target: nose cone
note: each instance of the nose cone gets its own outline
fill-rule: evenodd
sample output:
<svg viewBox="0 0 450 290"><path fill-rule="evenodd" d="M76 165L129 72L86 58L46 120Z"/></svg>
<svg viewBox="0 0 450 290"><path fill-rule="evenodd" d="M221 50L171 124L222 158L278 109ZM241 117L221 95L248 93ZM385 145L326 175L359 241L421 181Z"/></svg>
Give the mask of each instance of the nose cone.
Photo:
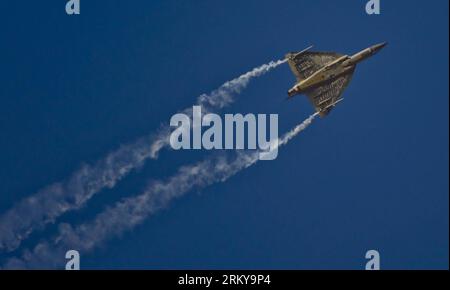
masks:
<svg viewBox="0 0 450 290"><path fill-rule="evenodd" d="M387 42L382 42L384 43L375 44L377 45L372 46L372 51L373 49L374 53L377 53L378 52L388 44Z"/></svg>

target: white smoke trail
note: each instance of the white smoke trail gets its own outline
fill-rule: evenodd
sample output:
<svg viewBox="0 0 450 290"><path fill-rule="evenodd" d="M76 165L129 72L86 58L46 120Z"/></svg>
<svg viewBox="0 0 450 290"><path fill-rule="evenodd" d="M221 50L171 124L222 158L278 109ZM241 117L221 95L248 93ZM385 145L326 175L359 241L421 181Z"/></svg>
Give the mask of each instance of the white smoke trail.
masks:
<svg viewBox="0 0 450 290"><path fill-rule="evenodd" d="M251 79L258 77L266 73L284 63L288 60L285 59L276 61L272 61L267 64L264 64L234 79L223 84L217 89L208 94L203 94L198 97L197 105L202 106L202 110L204 114L216 109L221 109L229 105L234 102L233 96L240 93L244 89L246 88ZM165 128L164 130L160 131L155 140L151 146L150 155L151 158L157 158L159 151L164 147L169 145L169 139L170 131ZM189 108L183 111L186 115L192 116L192 108Z"/></svg>
<svg viewBox="0 0 450 290"><path fill-rule="evenodd" d="M176 174L164 182L154 182L140 195L124 199L99 214L91 221L74 228L68 224L61 224L59 228L59 235L51 242L43 242L37 245L33 251L25 251L21 258L12 258L5 264L5 268L12 269L22 269L29 268L36 269L61 267L64 262L64 252L70 249L75 249L84 253L91 251L112 237L119 236L135 227L157 211L167 206L170 201L183 195L195 188L203 188L214 183L223 182L240 171L256 163L259 159L259 151L238 152L236 159L230 160L223 156L208 159L193 165L181 167ZM318 113L312 115L285 135L279 141L279 146L285 145L294 137L309 126Z"/></svg>
<svg viewBox="0 0 450 290"><path fill-rule="evenodd" d="M20 246L21 242L37 229L43 228L46 224L54 222L56 218L67 212L81 207L98 192L105 188L113 188L117 182L123 178L134 169L140 167L147 160L157 158L160 150L169 144L170 128L166 125L155 135L141 138L135 142L121 147L93 165L85 165L75 172L66 180L56 183L44 188L33 195L19 202L0 217L0 250L12 251ZM262 75L282 64L287 60L279 60L262 65L232 80L225 83L217 89L208 94L201 95L197 101L197 105L203 106L205 111L220 109L232 103L234 95L238 94L247 86L251 79Z"/></svg>

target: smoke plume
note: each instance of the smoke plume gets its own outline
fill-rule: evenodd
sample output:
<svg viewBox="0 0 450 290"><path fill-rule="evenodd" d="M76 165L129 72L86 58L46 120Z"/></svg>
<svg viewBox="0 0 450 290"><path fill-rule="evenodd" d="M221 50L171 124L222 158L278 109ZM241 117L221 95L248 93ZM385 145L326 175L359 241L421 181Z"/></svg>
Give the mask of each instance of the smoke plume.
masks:
<svg viewBox="0 0 450 290"><path fill-rule="evenodd" d="M26 250L20 258L12 258L5 264L5 268L12 269L24 269L61 268L65 261L64 254L67 250L74 249L84 253L91 251L113 237L119 236L132 229L161 209L165 208L171 201L182 196L193 189L201 189L214 183L223 182L232 176L256 163L259 159L259 151L238 151L235 157L231 159L223 155L213 157L189 166L180 167L176 174L165 181L156 181L150 184L146 190L139 195L127 198L119 202L100 213L91 221L75 227L68 224L60 224L58 236L50 242L46 241L40 243L31 251ZM278 146L284 145L309 126L317 115L316 112L279 139Z"/></svg>
<svg viewBox="0 0 450 290"><path fill-rule="evenodd" d="M33 231L43 228L46 224L55 222L56 218L69 211L78 209L82 206L97 193L106 188L112 188L123 178L133 170L143 165L147 159L156 159L160 150L169 144L170 129L166 124L156 134L142 138L133 143L122 146L117 150L110 153L104 158L91 165L85 165L75 172L66 180L49 185L31 196L20 201L0 217L0 251L11 251L19 247L22 240L26 239ZM208 94L203 94L198 97L197 105L203 106L205 111L217 110L229 105L234 101L233 96L237 95L247 86L251 79L262 75L282 64L286 60L278 60L259 66L235 79L225 83L217 89ZM186 112L193 109L189 108Z"/></svg>

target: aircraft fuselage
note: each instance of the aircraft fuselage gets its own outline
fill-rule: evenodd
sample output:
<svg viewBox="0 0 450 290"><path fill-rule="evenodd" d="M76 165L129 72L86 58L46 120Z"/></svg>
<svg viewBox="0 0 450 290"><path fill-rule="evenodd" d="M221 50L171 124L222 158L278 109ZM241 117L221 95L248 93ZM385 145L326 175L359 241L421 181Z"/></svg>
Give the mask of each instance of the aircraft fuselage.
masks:
<svg viewBox="0 0 450 290"><path fill-rule="evenodd" d="M355 69L356 64L374 55L387 44L383 43L372 46L357 53L352 56L344 55L333 61L327 64L307 78L296 83L288 92L289 97L293 97L294 95L303 93L318 87L325 83L327 83Z"/></svg>

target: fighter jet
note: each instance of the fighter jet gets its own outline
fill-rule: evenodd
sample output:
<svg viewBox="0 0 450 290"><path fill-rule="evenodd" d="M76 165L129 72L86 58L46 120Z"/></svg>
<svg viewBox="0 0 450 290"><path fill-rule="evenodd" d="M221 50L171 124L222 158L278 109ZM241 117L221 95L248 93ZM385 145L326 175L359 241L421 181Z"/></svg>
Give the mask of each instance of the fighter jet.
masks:
<svg viewBox="0 0 450 290"><path fill-rule="evenodd" d="M360 62L374 55L388 44L385 42L370 47L350 56L332 52L317 52L309 51L313 46L309 47L302 51L298 52L293 52L286 54L287 61L293 73L297 79L297 83L288 92L289 99L297 94L303 94L307 96L320 116L324 117L343 99L341 95L351 80L353 74L356 66Z"/></svg>

